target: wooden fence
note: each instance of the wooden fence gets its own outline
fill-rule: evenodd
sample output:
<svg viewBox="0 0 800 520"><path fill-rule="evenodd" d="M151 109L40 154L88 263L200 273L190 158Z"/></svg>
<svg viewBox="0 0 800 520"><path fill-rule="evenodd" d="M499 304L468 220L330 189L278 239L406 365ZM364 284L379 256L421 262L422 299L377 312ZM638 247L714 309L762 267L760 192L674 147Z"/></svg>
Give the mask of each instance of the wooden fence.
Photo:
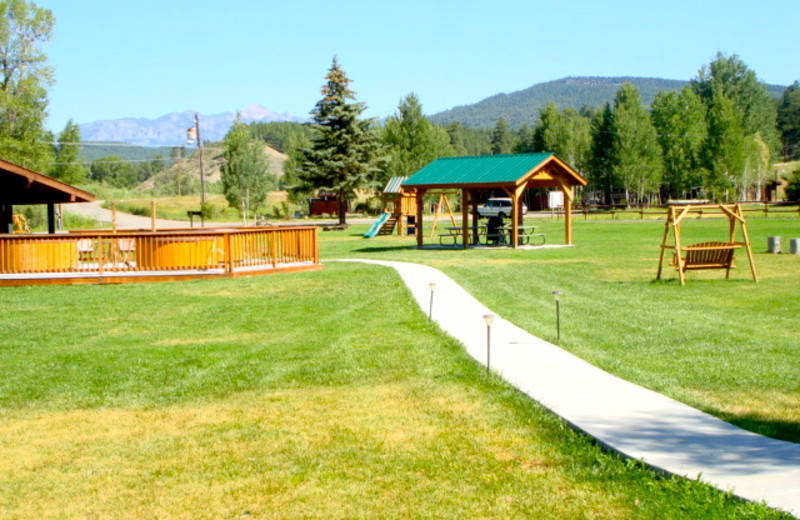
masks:
<svg viewBox="0 0 800 520"><path fill-rule="evenodd" d="M222 229L142 231L132 232L86 231L47 235L26 234L0 235L0 286L4 275L63 275L67 278L117 276L168 275L232 275L289 268L297 270L305 266L319 268L318 232L316 227L286 227L232 228Z"/></svg>
<svg viewBox="0 0 800 520"><path fill-rule="evenodd" d="M588 220L589 216L610 217L613 221L619 215L624 217L644 219L665 219L668 205L656 205L637 207L630 207L623 205L575 204L572 211L573 218L583 214L584 220ZM740 202L742 210L745 214L751 213L755 217L768 218L772 215L800 218L800 206L796 203L786 204L788 203ZM549 210L551 218L559 219L565 214L563 208ZM719 215L718 211L714 212L710 204L708 215ZM700 210L696 213L696 218L703 218L704 211Z"/></svg>

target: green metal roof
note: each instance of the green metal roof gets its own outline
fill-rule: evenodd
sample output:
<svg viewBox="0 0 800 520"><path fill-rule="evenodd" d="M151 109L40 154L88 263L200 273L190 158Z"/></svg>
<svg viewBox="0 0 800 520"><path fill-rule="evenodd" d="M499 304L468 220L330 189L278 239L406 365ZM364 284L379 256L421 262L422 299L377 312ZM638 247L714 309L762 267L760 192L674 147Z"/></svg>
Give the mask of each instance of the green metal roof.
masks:
<svg viewBox="0 0 800 520"><path fill-rule="evenodd" d="M402 186L429 185L453 185L513 183L555 154L549 153L533 153L529 154L496 155L440 158L435 160L417 172L404 182Z"/></svg>

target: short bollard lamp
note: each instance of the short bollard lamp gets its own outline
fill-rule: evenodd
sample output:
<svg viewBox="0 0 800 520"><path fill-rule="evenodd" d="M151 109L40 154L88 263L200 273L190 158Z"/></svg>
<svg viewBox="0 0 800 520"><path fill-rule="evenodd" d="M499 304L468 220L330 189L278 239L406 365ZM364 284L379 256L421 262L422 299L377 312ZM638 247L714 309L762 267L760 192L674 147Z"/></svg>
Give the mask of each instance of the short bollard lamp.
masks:
<svg viewBox="0 0 800 520"><path fill-rule="evenodd" d="M486 369L488 374L490 368L490 356L491 334L491 326L493 321L494 315L490 314L487 314L483 316L487 329L487 350Z"/></svg>
<svg viewBox="0 0 800 520"><path fill-rule="evenodd" d="M432 320L432 312L434 293L437 286L438 285L434 282L430 282L432 283L429 283L430 293L429 315L429 320Z"/></svg>
<svg viewBox="0 0 800 520"><path fill-rule="evenodd" d="M557 333L557 342L561 343L560 342L560 298L563 294L563 291L557 290L552 292L555 300L556 308Z"/></svg>

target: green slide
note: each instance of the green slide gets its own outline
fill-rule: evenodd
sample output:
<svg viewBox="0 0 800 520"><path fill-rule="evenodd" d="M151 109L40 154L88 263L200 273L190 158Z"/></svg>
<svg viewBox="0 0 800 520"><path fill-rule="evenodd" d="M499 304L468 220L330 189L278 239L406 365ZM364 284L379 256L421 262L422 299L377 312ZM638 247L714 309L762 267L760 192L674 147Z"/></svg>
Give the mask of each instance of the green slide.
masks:
<svg viewBox="0 0 800 520"><path fill-rule="evenodd" d="M381 216L371 227L368 232L363 235L364 238L372 238L378 233L382 226L387 220L391 214L388 212L384 212Z"/></svg>

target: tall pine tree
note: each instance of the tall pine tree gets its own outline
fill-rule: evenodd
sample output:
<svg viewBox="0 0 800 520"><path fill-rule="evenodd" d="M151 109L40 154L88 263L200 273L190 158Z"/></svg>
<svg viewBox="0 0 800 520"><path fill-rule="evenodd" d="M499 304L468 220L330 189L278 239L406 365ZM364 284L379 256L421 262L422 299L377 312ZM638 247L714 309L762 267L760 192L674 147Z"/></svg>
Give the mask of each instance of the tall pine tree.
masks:
<svg viewBox="0 0 800 520"><path fill-rule="evenodd" d="M492 134L491 145L491 153L494 155L507 154L511 153L513 144L512 137L507 124L504 118L500 117L496 124Z"/></svg>
<svg viewBox="0 0 800 520"><path fill-rule="evenodd" d="M613 149L613 111L609 103L605 103L603 107L597 112L592 120L591 129L591 151L589 165L591 174L588 180L591 189L602 191L604 204L611 204L613 200L613 193L618 187L613 175L612 153Z"/></svg>
<svg viewBox="0 0 800 520"><path fill-rule="evenodd" d="M347 202L357 189L375 187L385 160L382 156L380 143L373 129L374 119L358 119L366 107L364 103L355 101L356 93L349 88L350 81L334 56L333 62L326 76L326 84L320 89L323 96L312 111L313 125L317 133L310 148L303 150L304 159L297 172L298 184L292 188L300 192L312 189L323 189L335 192L339 203L339 224L345 224Z"/></svg>

